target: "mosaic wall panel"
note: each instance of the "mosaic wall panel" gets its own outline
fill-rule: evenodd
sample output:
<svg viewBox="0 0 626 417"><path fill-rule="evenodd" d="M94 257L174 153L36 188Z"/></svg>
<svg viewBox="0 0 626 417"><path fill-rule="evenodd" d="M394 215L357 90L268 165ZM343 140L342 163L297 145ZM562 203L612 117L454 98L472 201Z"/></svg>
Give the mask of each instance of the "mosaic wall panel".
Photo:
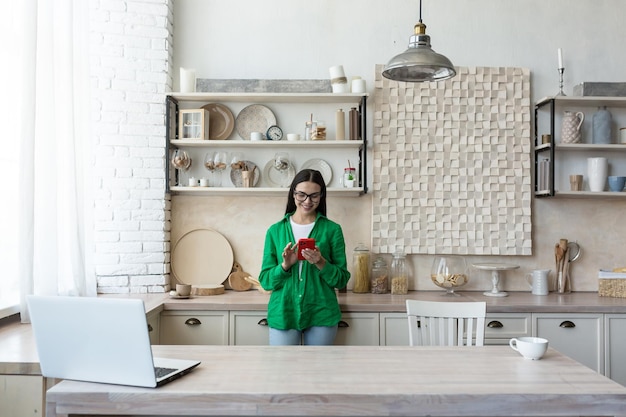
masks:
<svg viewBox="0 0 626 417"><path fill-rule="evenodd" d="M456 78L440 82L413 83L395 82L381 76L382 64L376 67L373 140L373 215L372 250L381 253L393 253L396 247L402 247L407 254L531 255L531 112L529 70L520 68L459 67Z"/></svg>

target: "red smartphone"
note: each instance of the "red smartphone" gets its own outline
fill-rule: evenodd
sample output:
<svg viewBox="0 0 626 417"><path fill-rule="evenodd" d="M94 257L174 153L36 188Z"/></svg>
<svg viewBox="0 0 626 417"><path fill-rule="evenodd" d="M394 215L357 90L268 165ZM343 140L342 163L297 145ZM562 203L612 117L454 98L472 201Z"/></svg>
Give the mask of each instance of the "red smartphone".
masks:
<svg viewBox="0 0 626 417"><path fill-rule="evenodd" d="M303 238L298 241L298 250L297 252L298 260L302 260L306 259L302 256L302 250L305 249L315 249L315 239L311 238Z"/></svg>

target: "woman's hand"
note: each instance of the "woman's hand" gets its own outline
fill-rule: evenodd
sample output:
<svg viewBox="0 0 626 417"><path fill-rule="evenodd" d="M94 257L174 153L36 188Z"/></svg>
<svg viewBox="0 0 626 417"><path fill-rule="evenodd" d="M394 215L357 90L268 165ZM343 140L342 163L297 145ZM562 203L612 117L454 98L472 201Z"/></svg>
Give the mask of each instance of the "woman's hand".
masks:
<svg viewBox="0 0 626 417"><path fill-rule="evenodd" d="M326 260L322 256L320 251L316 245L315 249L304 249L302 252L302 256L310 263L316 266L320 271L325 266Z"/></svg>
<svg viewBox="0 0 626 417"><path fill-rule="evenodd" d="M281 266L284 271L288 271L297 261L297 245L295 244L288 243L284 249L282 255L283 262L282 262Z"/></svg>

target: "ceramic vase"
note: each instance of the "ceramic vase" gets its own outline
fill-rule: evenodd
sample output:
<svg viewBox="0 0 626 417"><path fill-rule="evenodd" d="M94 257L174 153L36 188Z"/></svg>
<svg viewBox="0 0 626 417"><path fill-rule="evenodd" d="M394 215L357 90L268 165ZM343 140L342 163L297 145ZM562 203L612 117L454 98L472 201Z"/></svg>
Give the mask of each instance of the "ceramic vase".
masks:
<svg viewBox="0 0 626 417"><path fill-rule="evenodd" d="M581 142L582 136L581 131L581 127L584 120L584 114L581 112L577 112L565 111L562 122L561 131L561 143L577 143Z"/></svg>
<svg viewBox="0 0 626 417"><path fill-rule="evenodd" d="M608 169L608 163L607 158L601 157L596 157L587 159L588 179L589 188L591 192L603 192L607 181Z"/></svg>
<svg viewBox="0 0 626 417"><path fill-rule="evenodd" d="M592 142L595 144L610 144L612 135L611 127L612 123L612 116L610 112L605 107L601 107L593 116L592 123Z"/></svg>

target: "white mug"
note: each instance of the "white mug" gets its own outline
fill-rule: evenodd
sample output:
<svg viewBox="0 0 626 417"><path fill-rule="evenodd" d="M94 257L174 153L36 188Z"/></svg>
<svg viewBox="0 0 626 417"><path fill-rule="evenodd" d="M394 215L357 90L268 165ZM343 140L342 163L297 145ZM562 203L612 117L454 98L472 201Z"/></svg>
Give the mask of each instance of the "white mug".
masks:
<svg viewBox="0 0 626 417"><path fill-rule="evenodd" d="M626 127L621 127L620 130L620 143L625 144L626 144Z"/></svg>
<svg viewBox="0 0 626 417"><path fill-rule="evenodd" d="M526 274L526 280L530 288L533 295L548 295L549 291L549 279L550 269L544 269L542 270L534 270L530 273Z"/></svg>
<svg viewBox="0 0 626 417"><path fill-rule="evenodd" d="M260 132L251 132L250 134L251 138L249 138L253 141L259 141L264 139L263 136L264 135Z"/></svg>
<svg viewBox="0 0 626 417"><path fill-rule="evenodd" d="M540 359L544 355L547 350L548 346L548 340L543 338L535 337L521 337L510 339L509 343L510 347L521 354L524 358L529 359L536 360Z"/></svg>

